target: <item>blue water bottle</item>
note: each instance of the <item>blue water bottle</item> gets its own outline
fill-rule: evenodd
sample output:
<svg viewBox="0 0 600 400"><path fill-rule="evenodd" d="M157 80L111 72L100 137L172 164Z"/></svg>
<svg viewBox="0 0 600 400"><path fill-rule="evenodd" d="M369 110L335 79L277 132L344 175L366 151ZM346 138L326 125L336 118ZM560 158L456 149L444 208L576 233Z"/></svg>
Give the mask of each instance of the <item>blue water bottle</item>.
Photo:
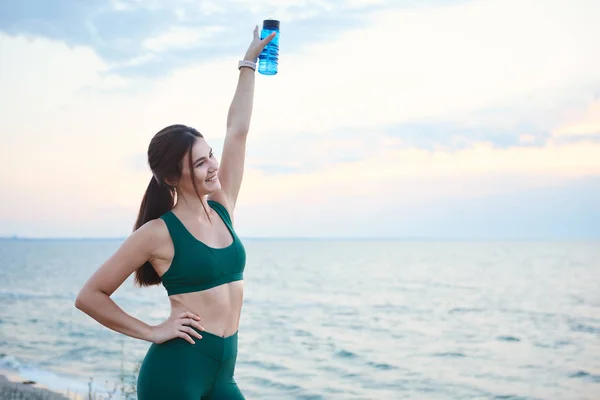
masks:
<svg viewBox="0 0 600 400"><path fill-rule="evenodd" d="M261 40L268 36L273 32L276 32L276 36L267 44L259 56L258 72L264 75L273 75L277 74L278 70L279 42L279 30L280 24L279 20L267 19L263 21L263 25L260 36Z"/></svg>

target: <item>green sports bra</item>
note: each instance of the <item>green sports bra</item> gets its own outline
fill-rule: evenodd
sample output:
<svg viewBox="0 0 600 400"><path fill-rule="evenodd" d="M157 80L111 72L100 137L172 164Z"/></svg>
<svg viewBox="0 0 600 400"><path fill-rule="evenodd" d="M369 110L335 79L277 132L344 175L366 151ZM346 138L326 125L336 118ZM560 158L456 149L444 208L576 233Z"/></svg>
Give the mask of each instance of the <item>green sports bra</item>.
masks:
<svg viewBox="0 0 600 400"><path fill-rule="evenodd" d="M232 244L224 248L213 248L196 239L173 212L169 211L160 217L165 222L174 245L174 256L170 267L161 277L162 283L169 295L201 291L223 284L243 279L243 272L245 267L246 257L245 249L234 231L229 214L224 206L217 202L209 200L208 205L215 210L227 227L233 238Z"/></svg>

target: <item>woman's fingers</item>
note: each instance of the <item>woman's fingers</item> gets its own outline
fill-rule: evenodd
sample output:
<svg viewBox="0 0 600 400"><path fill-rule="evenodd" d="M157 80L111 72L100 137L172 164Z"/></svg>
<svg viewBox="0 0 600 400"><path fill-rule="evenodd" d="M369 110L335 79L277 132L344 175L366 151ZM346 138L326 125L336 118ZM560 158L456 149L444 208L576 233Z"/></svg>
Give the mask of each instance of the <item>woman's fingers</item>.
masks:
<svg viewBox="0 0 600 400"><path fill-rule="evenodd" d="M192 319L188 318L184 318L176 321L182 325L185 325L192 326L200 330L204 331L205 329L196 321Z"/></svg>
<svg viewBox="0 0 600 400"><path fill-rule="evenodd" d="M183 332L185 332L199 339L202 339L202 337L200 334L190 327L186 326L183 326L179 329Z"/></svg>
<svg viewBox="0 0 600 400"><path fill-rule="evenodd" d="M182 325L192 325L195 321L190 318L184 318L177 321L177 322Z"/></svg>
<svg viewBox="0 0 600 400"><path fill-rule="evenodd" d="M185 339L187 341L192 344L196 344L195 343L191 337L185 333L181 331L178 331L177 333L177 337Z"/></svg>
<svg viewBox="0 0 600 400"><path fill-rule="evenodd" d="M206 330L198 323L201 319L200 317L188 311L181 313L179 318L175 321L178 325L178 332L177 336L182 338L193 344L195 343L190 335L202 340L202 336L196 331L192 327L202 331Z"/></svg>
<svg viewBox="0 0 600 400"><path fill-rule="evenodd" d="M194 321L193 320L191 325L199 330L204 331L206 330L198 323L199 322Z"/></svg>
<svg viewBox="0 0 600 400"><path fill-rule="evenodd" d="M266 44L272 40L276 35L276 32L273 32L271 33L262 40Z"/></svg>
<svg viewBox="0 0 600 400"><path fill-rule="evenodd" d="M272 33L263 39L262 38L261 45L263 49L268 43L272 41L272 39L276 36L276 32L272 32Z"/></svg>
<svg viewBox="0 0 600 400"><path fill-rule="evenodd" d="M193 327L201 331L205 331L205 330L198 322L193 320L189 318L185 318L175 321L182 327Z"/></svg>
<svg viewBox="0 0 600 400"><path fill-rule="evenodd" d="M192 318L198 321L202 319L198 316L188 311L182 313L179 318L181 319L184 318Z"/></svg>

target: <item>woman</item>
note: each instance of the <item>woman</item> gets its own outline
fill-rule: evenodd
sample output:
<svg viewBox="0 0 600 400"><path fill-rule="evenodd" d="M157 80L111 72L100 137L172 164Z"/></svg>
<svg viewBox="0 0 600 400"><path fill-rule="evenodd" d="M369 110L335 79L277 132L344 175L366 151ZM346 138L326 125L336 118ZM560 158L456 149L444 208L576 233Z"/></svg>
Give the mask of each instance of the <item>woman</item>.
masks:
<svg viewBox="0 0 600 400"><path fill-rule="evenodd" d="M244 169L245 145L252 112L256 61L264 46L274 38L273 34L261 40L256 26L254 36L243 60L239 62L239 81L227 116L227 129L220 166L202 135L194 129L183 125L174 125L164 128L153 137L148 149L148 159L153 175L143 198L134 231L119 248L86 282L77 297L75 306L108 328L126 335L152 343L141 365L137 385L138 399L244 399L233 378L237 352L237 334L243 298L243 273L246 259L244 248L233 228L233 216ZM133 273L140 287L163 283L172 306L170 317L159 325L151 326L125 313L109 296Z"/></svg>

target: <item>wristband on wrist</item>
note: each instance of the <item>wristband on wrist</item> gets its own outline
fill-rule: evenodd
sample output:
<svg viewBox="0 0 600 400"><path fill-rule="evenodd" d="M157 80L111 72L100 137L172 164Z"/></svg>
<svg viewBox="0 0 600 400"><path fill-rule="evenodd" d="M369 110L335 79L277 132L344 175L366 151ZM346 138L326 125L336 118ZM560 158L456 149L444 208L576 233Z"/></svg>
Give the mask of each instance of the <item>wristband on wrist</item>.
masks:
<svg viewBox="0 0 600 400"><path fill-rule="evenodd" d="M238 64L238 68L240 71L242 67L246 67L250 68L255 71L256 71L257 64L254 62L247 60L240 60Z"/></svg>

